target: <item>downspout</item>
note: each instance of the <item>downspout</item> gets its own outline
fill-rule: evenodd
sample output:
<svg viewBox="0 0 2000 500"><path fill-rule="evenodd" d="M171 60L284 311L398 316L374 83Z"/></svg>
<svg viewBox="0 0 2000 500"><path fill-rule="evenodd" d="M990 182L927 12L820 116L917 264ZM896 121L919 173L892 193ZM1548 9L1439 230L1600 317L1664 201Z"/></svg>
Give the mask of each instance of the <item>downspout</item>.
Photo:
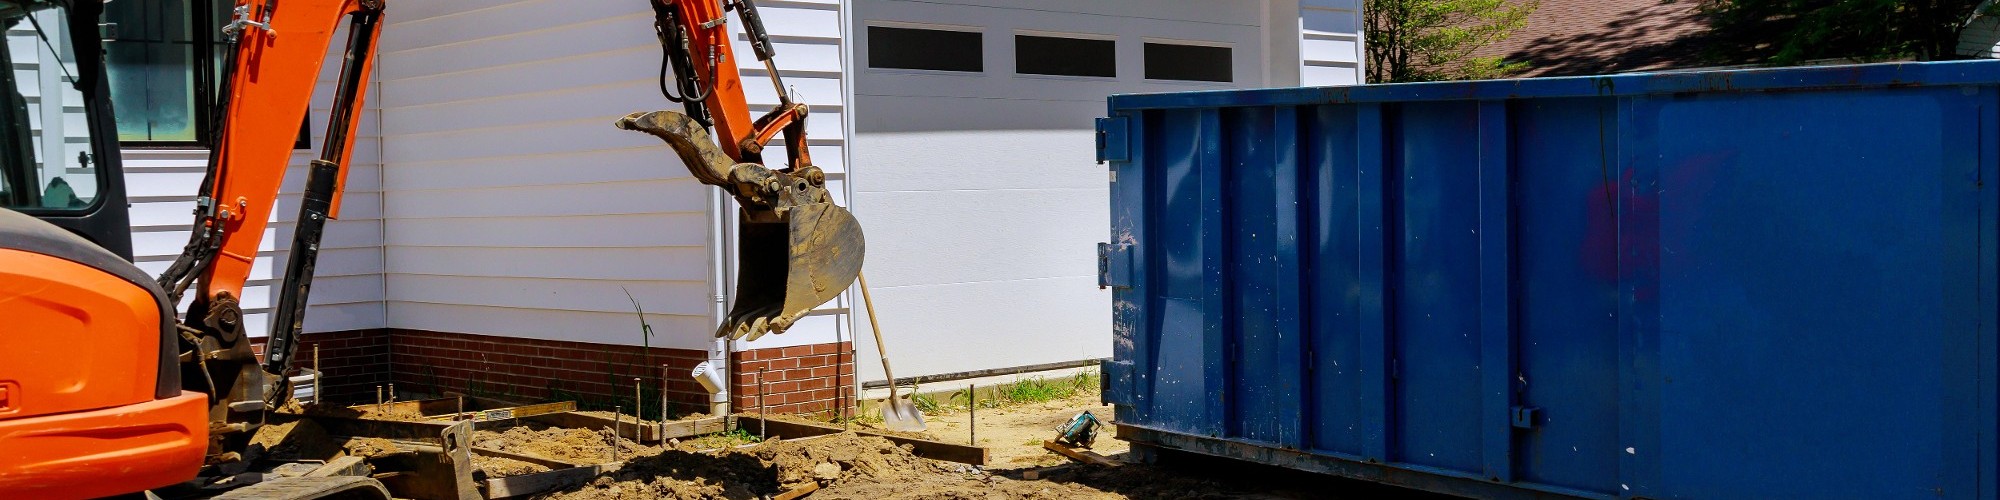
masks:
<svg viewBox="0 0 2000 500"><path fill-rule="evenodd" d="M705 191L707 197L710 225L707 237L710 256L711 325L721 325L727 315L727 240L726 225L729 219L729 205L719 189L708 187ZM698 366L693 374L697 380L710 394L709 414L713 416L729 415L730 381L734 367L730 365L729 355L732 350L732 341L727 338L715 338L709 350L707 361Z"/></svg>

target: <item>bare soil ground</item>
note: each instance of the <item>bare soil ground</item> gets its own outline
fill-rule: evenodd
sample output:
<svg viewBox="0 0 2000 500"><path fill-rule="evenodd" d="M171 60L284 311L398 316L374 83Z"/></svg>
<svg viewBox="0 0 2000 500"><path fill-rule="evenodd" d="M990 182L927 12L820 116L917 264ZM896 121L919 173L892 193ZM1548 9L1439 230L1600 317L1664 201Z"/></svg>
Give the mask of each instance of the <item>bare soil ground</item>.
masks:
<svg viewBox="0 0 2000 500"><path fill-rule="evenodd" d="M576 464L598 464L657 454L661 451L658 447L641 445L630 440L614 436L606 429L586 429L560 428L537 425L525 425L500 430L475 430L473 442L476 448L484 448L545 458Z"/></svg>
<svg viewBox="0 0 2000 500"><path fill-rule="evenodd" d="M976 414L977 446L990 448L992 460L988 468L1001 469L1015 469L1052 466L1068 463L1068 459L1043 448L1043 441L1056 437L1057 427L1068 422L1081 412L1088 411L1107 425L1100 427L1092 451L1109 456L1123 454L1129 450L1129 444L1111 437L1115 434L1112 407L1102 404L1096 394L1085 394L1066 399L1007 407L979 409ZM974 413L960 411L938 415L926 415L926 421L935 440L966 444L972 436Z"/></svg>
<svg viewBox="0 0 2000 500"><path fill-rule="evenodd" d="M755 433L727 433L671 442L664 446L646 446L597 430L554 428L537 424L475 432L475 446L581 464L624 462L620 469L535 497L574 500L654 498L721 499L758 499L818 485L806 499L926 500L931 499L1071 499L1102 500L1135 498L1272 499L1413 497L1414 492L1258 466L1186 457L1167 465L1129 464L1117 467L1079 464L1042 448L1042 441L1054 437L1058 426L1085 410L1111 425L1112 409L1099 403L1096 394L1081 394L1066 399L978 410L978 444L992 451L990 464L983 468L916 457L907 449L882 438L846 433L797 439L776 439L746 446ZM947 442L966 443L973 415L961 409L926 417L931 429L920 437ZM482 477L499 477L547 471L545 466L476 454L473 462ZM1109 425L1101 429L1094 451L1122 460L1129 445L1112 437L1116 431ZM367 453L365 445L351 452Z"/></svg>
<svg viewBox="0 0 2000 500"><path fill-rule="evenodd" d="M262 453L275 458L325 460L351 455L369 458L395 454L402 450L393 442L387 439L342 437L329 435L323 428L309 420L261 426L251 437L250 444L254 447L261 447Z"/></svg>
<svg viewBox="0 0 2000 500"><path fill-rule="evenodd" d="M505 458L485 456L474 452L472 461L477 479L522 475L549 471L549 467Z"/></svg>

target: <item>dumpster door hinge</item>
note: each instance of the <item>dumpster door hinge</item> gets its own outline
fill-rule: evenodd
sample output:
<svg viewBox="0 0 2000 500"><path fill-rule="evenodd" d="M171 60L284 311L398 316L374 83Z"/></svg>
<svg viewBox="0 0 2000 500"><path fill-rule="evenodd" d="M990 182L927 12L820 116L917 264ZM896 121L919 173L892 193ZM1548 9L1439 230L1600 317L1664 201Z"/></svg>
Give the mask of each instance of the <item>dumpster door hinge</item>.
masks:
<svg viewBox="0 0 2000 500"><path fill-rule="evenodd" d="M1100 164L1107 162L1118 162L1129 161L1129 127L1127 117L1121 116L1096 118L1096 161Z"/></svg>
<svg viewBox="0 0 2000 500"><path fill-rule="evenodd" d="M1128 243L1098 243L1098 252L1099 284L1100 289L1113 287L1124 288L1129 288L1133 286L1131 263L1131 251L1132 245Z"/></svg>
<svg viewBox="0 0 2000 500"><path fill-rule="evenodd" d="M1539 407L1517 406L1511 407L1512 421L1511 423L1514 428L1523 429L1530 429L1538 425L1541 419L1541 410Z"/></svg>

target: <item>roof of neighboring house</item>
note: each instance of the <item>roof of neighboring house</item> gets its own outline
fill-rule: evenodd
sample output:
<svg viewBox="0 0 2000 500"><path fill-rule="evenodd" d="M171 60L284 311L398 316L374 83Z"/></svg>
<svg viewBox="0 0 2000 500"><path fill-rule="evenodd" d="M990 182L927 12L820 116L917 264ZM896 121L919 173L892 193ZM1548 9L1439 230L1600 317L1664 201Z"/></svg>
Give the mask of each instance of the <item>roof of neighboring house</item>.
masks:
<svg viewBox="0 0 2000 500"><path fill-rule="evenodd" d="M1504 40L1475 51L1473 55L1483 57L1500 56L1511 62L1527 62L1529 66L1520 77L1587 75L1704 66L1700 60L1701 45L1696 36L1705 30L1706 24L1697 10L1698 0L1541 0L1540 6L1528 19L1526 26Z"/></svg>

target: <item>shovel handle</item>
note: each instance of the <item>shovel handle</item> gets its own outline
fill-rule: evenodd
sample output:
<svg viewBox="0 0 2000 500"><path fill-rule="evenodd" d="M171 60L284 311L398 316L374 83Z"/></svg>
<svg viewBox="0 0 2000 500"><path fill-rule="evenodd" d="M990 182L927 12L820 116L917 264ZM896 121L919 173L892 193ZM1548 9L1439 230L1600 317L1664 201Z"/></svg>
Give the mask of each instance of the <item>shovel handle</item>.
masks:
<svg viewBox="0 0 2000 500"><path fill-rule="evenodd" d="M878 354L884 369L885 375L888 379L891 405L897 400L896 381L890 368L890 364L886 352L886 347L876 317L868 285L865 278L865 273L858 273L857 278L864 300L864 305L876 343Z"/></svg>

